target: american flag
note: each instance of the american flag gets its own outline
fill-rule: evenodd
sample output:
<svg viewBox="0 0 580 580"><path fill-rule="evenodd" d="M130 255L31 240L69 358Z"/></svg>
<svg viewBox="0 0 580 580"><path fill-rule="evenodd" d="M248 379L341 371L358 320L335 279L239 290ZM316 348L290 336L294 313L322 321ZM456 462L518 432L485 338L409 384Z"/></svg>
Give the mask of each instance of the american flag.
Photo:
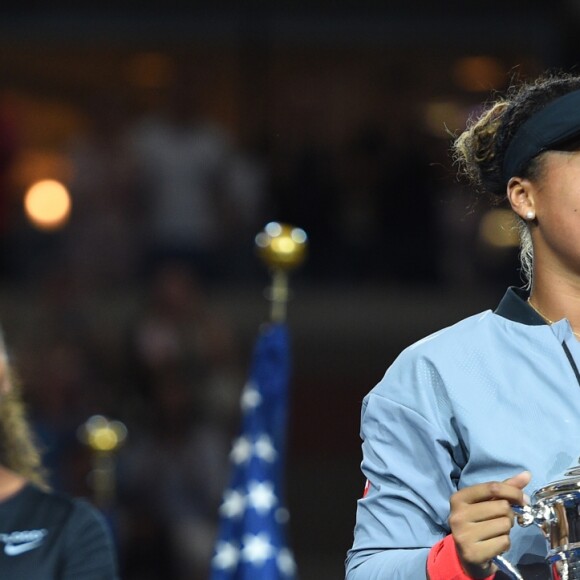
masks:
<svg viewBox="0 0 580 580"><path fill-rule="evenodd" d="M211 580L292 580L296 578L296 567L293 556L286 543L286 527L289 516L283 501L283 470L290 362L288 331L284 324L269 324L262 329L255 346L251 371L242 395L242 422L240 435L234 441L231 452L232 474L230 485L225 491L220 509L220 529L212 561Z"/></svg>

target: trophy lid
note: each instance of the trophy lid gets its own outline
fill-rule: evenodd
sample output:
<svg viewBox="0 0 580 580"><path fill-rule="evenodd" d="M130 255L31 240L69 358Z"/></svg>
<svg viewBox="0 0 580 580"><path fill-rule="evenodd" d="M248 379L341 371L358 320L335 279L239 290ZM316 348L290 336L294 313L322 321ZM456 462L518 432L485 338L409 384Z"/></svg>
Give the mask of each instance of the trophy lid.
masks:
<svg viewBox="0 0 580 580"><path fill-rule="evenodd" d="M532 504L536 503L539 500L544 500L563 495L574 493L580 493L580 467L574 467L564 474L571 477L552 482L534 492L531 499Z"/></svg>

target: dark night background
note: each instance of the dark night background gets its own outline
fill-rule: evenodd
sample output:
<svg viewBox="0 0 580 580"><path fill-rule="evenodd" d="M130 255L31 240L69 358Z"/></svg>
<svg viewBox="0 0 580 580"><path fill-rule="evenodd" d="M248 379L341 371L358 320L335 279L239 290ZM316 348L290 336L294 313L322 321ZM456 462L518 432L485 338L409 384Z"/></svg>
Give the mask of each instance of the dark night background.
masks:
<svg viewBox="0 0 580 580"><path fill-rule="evenodd" d="M520 284L516 248L504 245L496 214L457 179L448 153L452 136L493 92L505 89L511 78L530 78L548 69L577 70L580 2L500 1L444 2L322 2L132 2L128 0L81 5L64 2L4 4L0 21L0 318L56 488L91 498L90 455L77 439L76 430L94 412L124 421L130 434L118 457L118 496L112 512L125 579L204 579L231 437L237 427L237 404L257 330L269 313L264 291L270 280L254 254L253 237L268 221L278 220L304 227L311 241L308 262L292 277L293 297L289 307L293 371L286 471L292 542L302 579L331 580L342 577L344 555L351 543L356 501L363 489L358 431L360 403L402 347L477 310L495 307L508 284ZM38 230L26 218L22 202L29 185L43 179L57 179L68 187L73 202L70 219L57 230ZM183 217L193 207L195 219Z"/></svg>

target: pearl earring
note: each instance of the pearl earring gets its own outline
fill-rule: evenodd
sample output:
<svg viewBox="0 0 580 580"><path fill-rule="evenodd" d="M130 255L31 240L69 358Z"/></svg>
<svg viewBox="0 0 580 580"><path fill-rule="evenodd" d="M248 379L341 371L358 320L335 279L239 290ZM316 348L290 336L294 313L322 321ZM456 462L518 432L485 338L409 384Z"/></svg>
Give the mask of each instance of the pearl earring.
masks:
<svg viewBox="0 0 580 580"><path fill-rule="evenodd" d="M527 212L525 216L527 220L531 220L535 219L535 212L531 210Z"/></svg>

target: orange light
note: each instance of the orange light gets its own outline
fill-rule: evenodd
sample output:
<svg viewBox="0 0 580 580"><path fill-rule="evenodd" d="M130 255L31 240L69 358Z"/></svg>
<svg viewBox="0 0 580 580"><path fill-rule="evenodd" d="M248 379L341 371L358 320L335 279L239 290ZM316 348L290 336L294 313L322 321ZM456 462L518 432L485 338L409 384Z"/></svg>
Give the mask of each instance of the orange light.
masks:
<svg viewBox="0 0 580 580"><path fill-rule="evenodd" d="M169 57L161 53L150 52L136 55L128 64L127 69L127 74L135 86L147 89L153 89L166 87L171 81L174 74L173 64Z"/></svg>
<svg viewBox="0 0 580 580"><path fill-rule="evenodd" d="M71 209L71 200L70 195L66 187L61 183L55 180L42 180L32 185L25 194L24 203L25 211L29 220L36 228L49 231L58 229L65 225L70 215Z"/></svg>
<svg viewBox="0 0 580 580"><path fill-rule="evenodd" d="M498 89L505 85L507 77L501 62L497 58L486 56L472 56L462 58L457 61L454 66L453 72L455 83L464 90L472 92L486 92L493 89Z"/></svg>

